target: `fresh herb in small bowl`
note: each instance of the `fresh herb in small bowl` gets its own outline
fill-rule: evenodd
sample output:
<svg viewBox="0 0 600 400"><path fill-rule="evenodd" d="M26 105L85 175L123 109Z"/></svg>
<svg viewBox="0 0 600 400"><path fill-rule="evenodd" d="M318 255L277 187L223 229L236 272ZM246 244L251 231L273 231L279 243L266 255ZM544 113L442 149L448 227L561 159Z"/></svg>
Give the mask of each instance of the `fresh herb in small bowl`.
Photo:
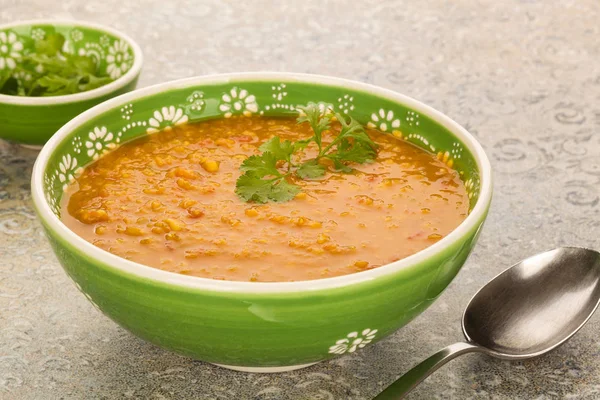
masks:
<svg viewBox="0 0 600 400"><path fill-rule="evenodd" d="M41 39L35 41L35 51L21 57L13 70L8 69L0 71L0 94L33 97L59 96L85 92L105 85L113 81L108 75L99 73L98 66L92 57L66 53L62 50L66 39L61 33L52 33Z"/></svg>
<svg viewBox="0 0 600 400"><path fill-rule="evenodd" d="M248 157L239 168L245 173L238 178L236 185L236 193L243 201L260 203L273 202L284 202L292 199L302 190L299 186L289 181L292 177L303 180L319 178L325 175L329 168L324 162L331 165L337 171L349 173L354 169L347 164L356 163L360 164L373 162L377 155L378 146L367 134L363 126L351 117L348 122L340 113L323 114L316 105L311 104L306 107L300 107L304 114L297 118L298 123L309 123L313 131L312 137L294 142L287 140L282 141L277 135L259 147L263 154ZM315 143L318 152L316 157L306 160L298 160L297 152L304 149L311 143ZM322 142L323 132L332 131L332 123L334 119L339 122L340 130L330 143L326 144Z"/></svg>
<svg viewBox="0 0 600 400"><path fill-rule="evenodd" d="M80 21L62 21L53 19L16 22L0 25L0 140L7 140L24 145L37 147L43 145L67 122L94 106L135 89L143 66L143 54L138 44L126 34L106 26Z"/></svg>

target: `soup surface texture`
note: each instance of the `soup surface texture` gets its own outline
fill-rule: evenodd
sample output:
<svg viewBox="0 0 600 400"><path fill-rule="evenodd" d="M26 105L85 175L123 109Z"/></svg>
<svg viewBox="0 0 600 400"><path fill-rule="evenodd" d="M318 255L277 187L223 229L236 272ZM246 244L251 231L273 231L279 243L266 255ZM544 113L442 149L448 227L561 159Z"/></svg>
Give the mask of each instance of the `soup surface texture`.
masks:
<svg viewBox="0 0 600 400"><path fill-rule="evenodd" d="M375 163L350 165L356 169L351 173L329 171L323 178L294 181L303 189L292 201L281 203L256 204L244 202L234 193L240 165L248 156L259 153L258 147L274 135L295 141L313 135L308 124L297 124L294 118L234 117L180 126L132 141L103 156L87 167L79 178L68 187L62 203L62 219L71 230L95 245L124 258L156 268L188 275L225 280L248 281L292 281L317 279L353 273L381 266L413 254L438 241L458 226L468 213L468 196L458 173L431 154L391 135L369 129L368 134L380 147ZM299 157L314 156L315 148L308 146ZM334 132L325 132L323 142L331 142Z"/></svg>

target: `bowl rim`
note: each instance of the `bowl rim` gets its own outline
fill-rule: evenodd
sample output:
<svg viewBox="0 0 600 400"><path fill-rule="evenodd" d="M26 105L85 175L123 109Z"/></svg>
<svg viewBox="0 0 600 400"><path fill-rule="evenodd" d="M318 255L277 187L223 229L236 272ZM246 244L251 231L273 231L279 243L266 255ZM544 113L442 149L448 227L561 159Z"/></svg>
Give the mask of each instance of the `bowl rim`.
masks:
<svg viewBox="0 0 600 400"><path fill-rule="evenodd" d="M0 30L24 26L39 25L67 26L88 28L108 33L125 41L131 46L134 54L134 61L132 66L124 75L109 83L98 88L79 93L59 96L39 97L16 96L10 95L0 94L0 104L42 106L73 103L76 102L89 100L104 96L116 91L124 87L133 81L139 74L143 65L143 54L139 45L128 35L115 29L99 24L85 21L62 19L35 19L33 20L26 20L0 25Z"/></svg>
<svg viewBox="0 0 600 400"><path fill-rule="evenodd" d="M182 288L241 294L280 294L317 291L344 287L390 276L442 253L449 247L459 242L470 231L474 229L485 216L491 202L492 192L492 182L491 165L482 147L476 139L456 122L440 112L416 100L391 90L365 83L327 76L297 73L265 72L247 72L211 75L189 78L159 84L130 92L101 103L76 117L65 125L44 145L34 165L31 182L33 203L38 215L51 230L69 244L107 267L116 269L120 272L159 283L178 286ZM185 275L162 270L124 259L95 246L72 231L52 212L43 191L43 175L50 156L58 145L75 129L90 119L133 100L168 91L206 84L220 84L250 82L277 82L275 81L309 83L337 87L341 87L361 91L405 105L427 116L456 135L473 155L480 172L480 194L475 206L467 218L444 238L430 246L412 255L389 264L370 270L329 278L288 282L258 282L224 281Z"/></svg>

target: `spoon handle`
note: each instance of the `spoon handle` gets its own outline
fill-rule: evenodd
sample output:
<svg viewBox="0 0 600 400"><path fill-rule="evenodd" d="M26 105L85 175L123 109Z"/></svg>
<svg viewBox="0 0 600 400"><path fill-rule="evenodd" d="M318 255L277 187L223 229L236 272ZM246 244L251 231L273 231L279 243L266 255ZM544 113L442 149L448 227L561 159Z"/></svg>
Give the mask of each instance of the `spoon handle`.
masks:
<svg viewBox="0 0 600 400"><path fill-rule="evenodd" d="M464 342L460 342L448 346L429 357L414 367L389 386L373 400L399 400L404 398L410 391L431 374L449 361L463 354L471 352L484 352L484 349L476 345Z"/></svg>

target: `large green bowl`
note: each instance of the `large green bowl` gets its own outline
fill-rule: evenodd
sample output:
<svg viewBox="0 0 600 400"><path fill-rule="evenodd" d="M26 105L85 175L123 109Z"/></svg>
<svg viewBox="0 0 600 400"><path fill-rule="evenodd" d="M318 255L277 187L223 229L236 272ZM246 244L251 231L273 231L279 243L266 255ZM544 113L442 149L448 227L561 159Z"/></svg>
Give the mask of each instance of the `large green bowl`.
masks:
<svg viewBox="0 0 600 400"><path fill-rule="evenodd" d="M21 56L33 52L36 39L41 39L51 33L61 33L66 39L64 51L93 57L98 64L100 73L107 73L114 81L97 89L77 94L51 97L28 97L12 96L0 94L0 138L27 145L38 146L42 145L61 127L70 120L84 111L108 99L135 89L143 62L142 52L138 45L127 35L106 27L85 22L42 20L20 22L0 26L0 70L13 69ZM28 79L26 75L18 79Z"/></svg>
<svg viewBox="0 0 600 400"><path fill-rule="evenodd" d="M239 370L269 372L295 369L360 349L389 335L407 323L430 305L455 277L474 245L489 208L492 192L490 165L481 147L471 135L452 120L427 106L397 93L365 84L321 76L275 73L245 73L194 78L153 86L112 99L78 116L62 128L43 148L34 167L32 189L35 207L55 253L66 271L86 297L106 315L136 335L160 346L201 360ZM427 149L458 170L465 182L471 202L471 211L466 220L446 237L417 254L379 268L345 276L309 281L278 283L230 282L193 277L159 270L129 261L100 249L79 237L61 222L59 204L65 186L94 158L126 141L178 124L234 115L296 115L296 106L316 102L324 109L331 108Z"/></svg>

